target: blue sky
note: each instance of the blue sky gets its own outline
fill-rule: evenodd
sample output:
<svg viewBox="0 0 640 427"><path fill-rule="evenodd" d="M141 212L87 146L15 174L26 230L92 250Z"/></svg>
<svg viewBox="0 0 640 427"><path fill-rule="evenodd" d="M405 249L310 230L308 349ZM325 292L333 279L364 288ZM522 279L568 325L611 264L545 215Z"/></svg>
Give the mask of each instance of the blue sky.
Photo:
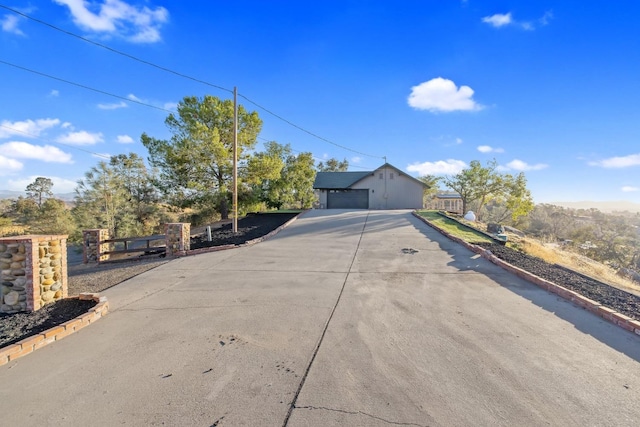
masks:
<svg viewBox="0 0 640 427"><path fill-rule="evenodd" d="M35 21L0 7L0 190L22 190L39 175L53 178L55 193L72 192L76 181L103 156L134 152L146 157L146 149L139 143L142 132L158 138L170 138L163 119L185 95L231 97L226 90L237 86L240 94L297 126L352 151L344 149L308 134L241 98L246 108L258 111L264 123L259 142L275 140L299 151L311 151L319 160L332 157L349 159L352 170L374 169L386 160L413 175L456 173L474 159L485 163L495 158L505 173L525 172L535 202L627 200L640 203L640 28L637 24L640 3L629 0L607 5L594 1L332 1L203 1L73 0L14 1L0 4L43 22ZM53 29L42 22L158 65L209 83L198 83L124 57ZM8 63L120 96L116 98L32 73Z"/></svg>

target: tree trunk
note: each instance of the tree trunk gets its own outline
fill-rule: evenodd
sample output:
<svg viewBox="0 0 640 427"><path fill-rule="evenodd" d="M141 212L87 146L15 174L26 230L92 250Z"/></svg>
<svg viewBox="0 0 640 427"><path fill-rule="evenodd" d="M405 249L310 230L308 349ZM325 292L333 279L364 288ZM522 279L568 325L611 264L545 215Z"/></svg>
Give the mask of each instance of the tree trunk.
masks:
<svg viewBox="0 0 640 427"><path fill-rule="evenodd" d="M225 220L229 218L229 207L226 195L220 200L219 206L219 210L221 215L221 220Z"/></svg>

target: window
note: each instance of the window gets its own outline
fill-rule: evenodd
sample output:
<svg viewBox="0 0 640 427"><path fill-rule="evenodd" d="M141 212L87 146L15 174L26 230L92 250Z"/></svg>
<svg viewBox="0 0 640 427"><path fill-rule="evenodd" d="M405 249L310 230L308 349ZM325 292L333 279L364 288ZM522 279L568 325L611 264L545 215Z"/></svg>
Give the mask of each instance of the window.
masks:
<svg viewBox="0 0 640 427"><path fill-rule="evenodd" d="M379 173L379 179L383 179L383 173Z"/></svg>
<svg viewBox="0 0 640 427"><path fill-rule="evenodd" d="M390 179L394 179L394 174L392 171L390 174Z"/></svg>

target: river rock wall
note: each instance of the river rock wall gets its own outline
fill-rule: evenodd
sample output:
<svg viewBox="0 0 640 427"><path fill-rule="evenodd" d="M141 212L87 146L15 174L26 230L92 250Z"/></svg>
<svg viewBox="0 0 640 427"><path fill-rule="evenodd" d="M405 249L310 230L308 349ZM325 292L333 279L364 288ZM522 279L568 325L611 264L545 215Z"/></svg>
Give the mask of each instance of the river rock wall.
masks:
<svg viewBox="0 0 640 427"><path fill-rule="evenodd" d="M167 223L165 226L166 252L166 257L180 256L185 255L190 249L190 223Z"/></svg>
<svg viewBox="0 0 640 427"><path fill-rule="evenodd" d="M109 239L109 233L107 229L92 229L83 231L83 263L97 263L106 261L110 258L106 252L110 250L110 245L103 242Z"/></svg>
<svg viewBox="0 0 640 427"><path fill-rule="evenodd" d="M63 298L67 297L68 287L67 264L67 236L48 235L44 236L30 236L0 238L0 313L15 313L23 311L33 311Z"/></svg>

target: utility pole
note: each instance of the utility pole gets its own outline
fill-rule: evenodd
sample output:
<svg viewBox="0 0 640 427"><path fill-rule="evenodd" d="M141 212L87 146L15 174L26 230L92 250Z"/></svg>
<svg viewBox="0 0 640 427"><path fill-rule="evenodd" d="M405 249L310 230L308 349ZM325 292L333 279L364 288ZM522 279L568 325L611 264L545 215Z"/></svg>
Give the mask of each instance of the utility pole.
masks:
<svg viewBox="0 0 640 427"><path fill-rule="evenodd" d="M234 134L233 157L233 204L232 208L233 212L232 227L232 231L235 235L238 231L238 218L238 182L237 184L238 176L237 156L238 134L238 117L237 94L237 87L234 87L234 129L233 136Z"/></svg>

